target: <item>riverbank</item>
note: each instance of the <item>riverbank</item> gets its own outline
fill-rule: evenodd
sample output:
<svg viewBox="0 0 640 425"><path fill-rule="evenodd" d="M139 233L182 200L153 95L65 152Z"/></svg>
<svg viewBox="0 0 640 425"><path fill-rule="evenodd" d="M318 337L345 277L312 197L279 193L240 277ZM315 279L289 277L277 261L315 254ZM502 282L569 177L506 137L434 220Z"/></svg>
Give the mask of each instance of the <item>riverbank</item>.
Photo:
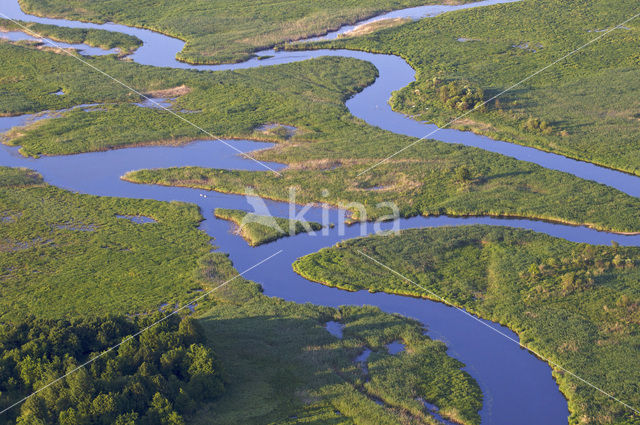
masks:
<svg viewBox="0 0 640 425"><path fill-rule="evenodd" d="M521 344L546 357L551 363L562 367L554 367L554 375L569 402L572 413L569 423L633 423L637 418L632 410L588 386L582 379L634 407L640 402L633 386L640 378L637 374L638 353L631 348L638 343L637 331L640 326L639 290L634 283L639 277L640 252L639 248L601 247L575 244L535 233L505 228L476 226L470 227L412 230L393 237L370 237L345 242L302 258L294 264L294 269L306 278L323 284L353 291L365 290L424 297L450 303L473 314L502 323L519 334ZM373 257L407 279L403 279L368 259L360 252ZM606 377L601 373L606 367L608 371Z"/></svg>
<svg viewBox="0 0 640 425"><path fill-rule="evenodd" d="M569 8L549 0L528 0L442 15L437 19L425 19L358 38L346 38L317 43L291 44L290 49L348 49L401 56L417 71L417 81L405 86L390 99L394 110L442 126L465 113L465 121L475 121L476 126L453 121L451 127L466 130L470 129L489 137L536 148L638 175L640 171L640 160L634 147L638 137L637 117L633 113L639 87L629 81L638 81L632 57L639 35L636 20L615 27L634 16L636 3L632 1L591 0ZM484 92L483 101L491 101L478 110L450 90L446 95L441 87L454 83ZM562 61L539 77L518 83L525 77L547 66L581 46L588 46L584 50ZM491 99L517 82L517 87L495 99Z"/></svg>
<svg viewBox="0 0 640 425"><path fill-rule="evenodd" d="M154 196L160 193L172 193L172 195L167 195L170 196L178 196L177 193L184 194L188 193L190 194L196 191L189 191L186 189L182 189L184 190L177 189L173 190L169 188L162 188L168 190L165 192L161 191L159 188L149 187L148 187L143 190L141 188L139 193L145 192L148 194L145 196L151 196L150 193L154 192ZM481 371L476 371L478 376L480 376L483 378L480 380L482 387L483 385L483 391L487 390L487 394L489 394L493 391L495 391L493 387L491 385L487 385L487 382L490 382L490 378L488 381L486 375ZM311 297L311 293L314 293L313 289L309 288L308 292L310 293L306 295L296 294L291 295L290 293L287 293L287 296L296 297L303 296ZM504 419L505 418L510 417L510 418L517 417L512 414L508 416L506 415L507 411L500 411L499 413L503 414ZM371 298L367 298L367 300L371 300L373 302L380 302L378 301L382 298L372 297ZM349 299L351 300L358 299L350 296L351 295L344 294L345 299ZM510 351L509 350L509 354L515 356L513 357L508 357L512 359L517 358L517 354ZM490 415L488 416L484 416L485 418L490 417L491 413L492 414L496 412L485 412L482 414L486 415ZM549 408L548 404L546 408L548 412L553 411L553 412L557 412L556 410L552 409ZM273 291L280 290L274 286L267 290ZM531 400L528 400L529 403L532 403L527 405L527 408L530 408L533 403ZM419 300L417 301L420 301L420 304L423 308L426 303ZM530 367L529 372L533 373L534 368L536 367ZM366 184L363 185L364 188L371 187L376 187L374 186L370 186ZM466 344L470 346L472 345L472 343L466 340ZM233 251L233 243L231 243L230 246L230 250ZM535 411L532 416L527 415L527 417L535 417L536 413ZM405 301L399 301L403 305L409 305L404 302ZM431 318L428 319L437 322L437 319ZM482 364L482 360L476 358L476 360L480 362L480 364ZM454 344L454 346L457 346L459 350L461 346L462 345L458 345ZM204 223L204 227L205 226L211 225L208 223ZM361 295L356 293L354 296L357 297ZM549 422L551 421L547 420L543 422L546 423L551 423ZM253 251L253 255L257 255L256 254L257 251ZM365 190L366 191L359 190L360 193L361 192L368 192ZM501 385L507 385L503 381ZM237 256L243 255L238 252ZM299 238L297 237L295 238L290 238L293 240ZM544 414L541 412L537 412L538 415L539 414ZM288 243L283 241L285 245ZM299 236L304 238L304 235ZM283 266L282 270L286 269ZM220 200L221 197L216 198ZM306 239L301 239L307 241L309 241ZM446 316L447 315L441 312L439 312L445 315ZM535 380L535 373L533 377ZM358 189L361 189L361 187L358 187ZM322 298L318 298L319 301ZM396 304L397 307L400 304ZM502 364L501 362L501 366L505 366ZM488 365L484 365L483 367L487 366ZM476 366L470 366L473 367L478 367ZM125 187L123 186L118 186L121 187ZM246 256L246 253L243 254ZM426 319L421 319L424 320L428 320ZM467 363L470 364L474 364L472 363ZM370 182L366 182L364 183L368 183ZM400 297L396 297L394 298L398 298ZM171 190L171 192L168 191ZM431 321L428 322L431 323ZM342 293L341 296L343 295ZM495 357L494 360L495 362ZM504 404L503 407L504 409Z"/></svg>

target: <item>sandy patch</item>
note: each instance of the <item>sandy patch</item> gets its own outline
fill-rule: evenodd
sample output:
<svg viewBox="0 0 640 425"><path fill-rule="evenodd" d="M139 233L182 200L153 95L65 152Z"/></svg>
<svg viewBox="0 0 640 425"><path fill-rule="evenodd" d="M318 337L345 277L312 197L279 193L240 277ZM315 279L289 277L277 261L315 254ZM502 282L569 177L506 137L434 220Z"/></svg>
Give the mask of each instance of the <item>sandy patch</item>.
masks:
<svg viewBox="0 0 640 425"><path fill-rule="evenodd" d="M390 18L388 19L381 19L368 23L359 25L355 27L355 28L340 35L340 37L351 37L360 36L372 33L380 30L397 26L412 21L408 18Z"/></svg>
<svg viewBox="0 0 640 425"><path fill-rule="evenodd" d="M185 95L189 93L191 89L185 85L181 85L173 88L168 89L164 89L151 91L146 93L146 95L155 98L171 98Z"/></svg>

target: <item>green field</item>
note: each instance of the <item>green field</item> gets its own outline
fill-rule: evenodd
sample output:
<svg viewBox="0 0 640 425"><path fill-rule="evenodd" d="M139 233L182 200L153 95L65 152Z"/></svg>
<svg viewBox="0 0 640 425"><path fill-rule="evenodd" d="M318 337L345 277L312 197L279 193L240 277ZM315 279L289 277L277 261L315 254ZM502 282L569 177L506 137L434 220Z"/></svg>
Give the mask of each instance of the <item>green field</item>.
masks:
<svg viewBox="0 0 640 425"><path fill-rule="evenodd" d="M193 274L198 258L210 250L208 236L197 229L201 217L196 206L184 204L78 195L43 183L39 175L26 170L0 167L0 308L2 321L31 316L42 318L85 317L152 311L164 303L181 303L193 297L193 291L203 287ZM116 215L151 217L156 223L138 224Z"/></svg>
<svg viewBox="0 0 640 425"><path fill-rule="evenodd" d="M119 48L121 56L129 54L142 45L142 41L136 37L125 34L102 30L90 29L70 28L20 21L16 21L0 18L0 31L21 31L33 36L43 36L55 41L74 44L83 44L108 50L115 48Z"/></svg>
<svg viewBox="0 0 640 425"><path fill-rule="evenodd" d="M168 0L157 0L140 4L129 0L114 0L107 2L97 2L90 0L20 0L20 4L27 12L42 16L57 17L97 22L112 22L151 29L186 41L185 49L177 55L180 60L195 63L216 63L241 61L250 57L253 52L289 41L326 33L329 29L336 29L345 24L353 23L386 11L439 2L426 0L327 0L320 2L309 0L266 0L258 2L247 0L221 0L213 2L205 0L191 0L179 2Z"/></svg>
<svg viewBox="0 0 640 425"><path fill-rule="evenodd" d="M127 178L143 182L183 185L243 193L246 186L253 185L259 195L287 201L290 186L298 186L300 201L345 204L356 201L366 205L368 219L391 213L375 208L378 202L396 202L403 216L426 214L519 216L590 225L595 228L619 231L640 231L640 222L636 212L640 207L640 201L604 186L478 149L427 141L359 177L360 172L415 140L371 127L350 115L344 104L345 99L373 82L377 72L371 64L348 58L324 58L268 68L215 73L151 68L101 57L91 62L144 93L186 86L174 103L174 110L197 111L184 115L192 122L221 137L262 139L277 142L277 148L255 153L256 158L289 164L279 178L270 173L190 169L135 173ZM21 145L23 154L33 155L73 153L155 143L171 144L202 138L202 132L162 110L143 108L131 103L140 99L72 59L53 53L0 43L0 57L12 56L10 65L0 70L6 96L0 97L0 112L11 114L69 107L82 103L102 103L105 110L89 111L77 109L8 133L6 143ZM296 126L297 130L292 136L259 130L260 126L274 123ZM58 96L49 94L61 87L69 94Z"/></svg>
<svg viewBox="0 0 640 425"><path fill-rule="evenodd" d="M475 102L465 99L467 86L471 92L480 93L487 100L530 75L599 36L638 13L637 2L630 0L583 0L566 3L553 0L524 0L520 2L456 12L382 31L367 36L317 44L317 48L327 47L356 49L402 56L417 72L417 82L396 93L391 101L393 108L418 119L443 124L473 108ZM608 34L604 38L508 92L479 112L473 112L453 125L458 128L468 129L500 139L527 145L633 173L640 174L640 154L636 146L640 133L638 109L640 88L637 46L640 39L640 20L636 19ZM461 88L460 93L442 88L452 82ZM311 47L294 45L290 48Z"/></svg>
<svg viewBox="0 0 640 425"><path fill-rule="evenodd" d="M347 307L336 309L297 304L262 295L260 286L240 278L225 254L210 251L209 237L195 228L202 218L194 205L78 195L45 184L37 173L28 170L4 167L0 169L0 303L3 315L0 330L0 406L5 406L108 347L158 318L158 309L170 311L199 297L193 314L207 338L195 341L209 349L195 347L180 335L161 335L168 329L164 325L148 333L105 358L17 408L3 423L14 423L15 416L24 416L20 424L66 424L93 418L98 423L131 424L129 414L118 422L115 418L130 411L138 415L141 424L179 425L183 416L189 423L292 424L294 416L323 423L346 424L396 424L408 419L413 423L435 424L416 397L421 397L442 408L441 413L467 424L478 424L482 398L478 385L446 351L446 346L423 335L421 324L371 308ZM370 357L368 376L352 361L366 346L375 352ZM344 338L333 338L322 325L331 320L344 324ZM403 340L408 351L394 356L388 354L384 344ZM155 223L137 224L116 215L153 217ZM215 352L215 372L206 364ZM202 380L213 379L205 388L198 389ZM213 290L211 297L203 297L202 289ZM193 378L199 371L206 371L204 378Z"/></svg>
<svg viewBox="0 0 640 425"><path fill-rule="evenodd" d="M274 241L282 237L291 236L307 231L307 226L312 231L317 231L322 229L322 225L315 222L303 222L284 218L263 216L240 210L218 208L214 210L215 217L230 221L235 225L237 233L243 237L251 246L255 246Z"/></svg>
<svg viewBox="0 0 640 425"><path fill-rule="evenodd" d="M506 325L518 333L522 344L534 350L632 406L640 404L639 338L640 324L640 249L579 244L528 231L500 227L468 226L467 227L404 231L398 236L360 238L345 242L302 258L294 264L294 269L306 278L343 289L381 291L397 294L435 298L427 290L474 314ZM571 424L640 424L640 417L627 408L556 368L554 375L569 402ZM362 251L426 289L401 279L368 259L358 251Z"/></svg>

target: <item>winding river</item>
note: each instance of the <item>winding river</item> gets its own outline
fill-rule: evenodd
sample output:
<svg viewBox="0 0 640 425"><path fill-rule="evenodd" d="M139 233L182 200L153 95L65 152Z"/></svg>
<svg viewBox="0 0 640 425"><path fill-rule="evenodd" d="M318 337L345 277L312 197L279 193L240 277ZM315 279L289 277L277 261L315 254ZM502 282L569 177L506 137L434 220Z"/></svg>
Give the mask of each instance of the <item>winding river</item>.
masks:
<svg viewBox="0 0 640 425"><path fill-rule="evenodd" d="M245 276L263 285L265 294L300 303L308 302L335 307L346 304L379 306L384 311L411 317L423 322L430 337L444 341L449 346L449 354L465 363L467 371L477 380L484 394L484 404L481 414L483 424L510 425L515 422L531 424L559 425L567 423L567 404L552 377L548 365L525 350L456 310L436 302L380 293L348 292L309 282L293 272L291 265L297 258L344 240L373 232L371 223L347 227L345 235L338 235L338 226L322 235L302 234L253 248L231 232L228 222L215 219L211 211L216 208L252 209L247 197L191 189L132 184L119 179L125 172L136 169L181 166L197 166L228 169L263 170L260 165L240 157L226 145L206 140L175 147L156 146L35 159L21 157L15 148L4 146L0 149L0 165L28 167L41 173L49 184L74 191L97 195L189 202L199 205L205 218L201 226L231 258L238 270L244 270L279 250L281 254ZM0 14L14 19L70 27L95 28L126 33L140 38L144 43L130 58L145 65L208 70L227 70L287 63L323 56L353 57L371 62L379 69L380 76L375 83L348 101L347 106L353 114L371 124L400 134L421 137L434 130L435 126L418 122L392 111L387 102L392 91L402 88L415 79L413 70L402 58L346 50L286 52L265 51L258 54L274 56L263 60L253 59L239 64L210 66L186 64L175 60L175 54L183 48L184 42L152 31L109 23L104 25L35 17L22 12L16 0L1 0ZM640 196L640 179L631 175L514 144L494 140L467 132L445 129L429 137L448 143L458 143L491 151L606 184L634 196ZM640 237L606 233L587 228L520 219L429 217L416 217L401 220L400 225L403 229L476 224L501 225L533 230L577 242L608 244L614 239L622 245L640 245ZM389 17L407 16L419 18L457 9L509 2L490 0L470 5L456 6L428 6L392 12ZM24 124L37 116L0 118L0 133ZM228 143L245 152L266 148L271 144L231 139ZM338 221L339 211L314 208L304 218L322 222L322 214L329 213L334 224ZM266 200L269 210L275 215L287 216L289 205ZM517 339L513 332L492 322L483 322ZM350 29L346 27L327 35L331 37ZM284 167L280 164L268 164L276 170Z"/></svg>

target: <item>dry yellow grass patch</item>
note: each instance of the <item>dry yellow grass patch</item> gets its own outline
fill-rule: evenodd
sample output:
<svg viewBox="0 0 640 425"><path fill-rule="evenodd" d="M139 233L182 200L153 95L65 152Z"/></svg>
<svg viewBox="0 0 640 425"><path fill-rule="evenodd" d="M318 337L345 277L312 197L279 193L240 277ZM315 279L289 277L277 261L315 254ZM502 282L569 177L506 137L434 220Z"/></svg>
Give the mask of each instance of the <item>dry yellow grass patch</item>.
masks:
<svg viewBox="0 0 640 425"><path fill-rule="evenodd" d="M368 191L385 192L389 191L400 192L405 192L422 186L422 183L411 179L404 173L400 172L393 172L380 177L380 179L375 181L368 180L363 182L356 183L352 183L349 188L350 191Z"/></svg>
<svg viewBox="0 0 640 425"><path fill-rule="evenodd" d="M478 122L468 118L464 118L456 121L453 123L452 127L459 129L463 129L467 130L468 129L475 132L479 132L492 131L496 129L493 126L487 123Z"/></svg>
<svg viewBox="0 0 640 425"><path fill-rule="evenodd" d="M366 24L362 24L349 31L339 36L342 37L352 37L366 35L380 30L397 26L412 21L408 18L391 18L389 19L380 19Z"/></svg>
<svg viewBox="0 0 640 425"><path fill-rule="evenodd" d="M152 97L159 98L170 98L182 96L187 94L192 90L184 84L173 88L150 91L145 95Z"/></svg>

